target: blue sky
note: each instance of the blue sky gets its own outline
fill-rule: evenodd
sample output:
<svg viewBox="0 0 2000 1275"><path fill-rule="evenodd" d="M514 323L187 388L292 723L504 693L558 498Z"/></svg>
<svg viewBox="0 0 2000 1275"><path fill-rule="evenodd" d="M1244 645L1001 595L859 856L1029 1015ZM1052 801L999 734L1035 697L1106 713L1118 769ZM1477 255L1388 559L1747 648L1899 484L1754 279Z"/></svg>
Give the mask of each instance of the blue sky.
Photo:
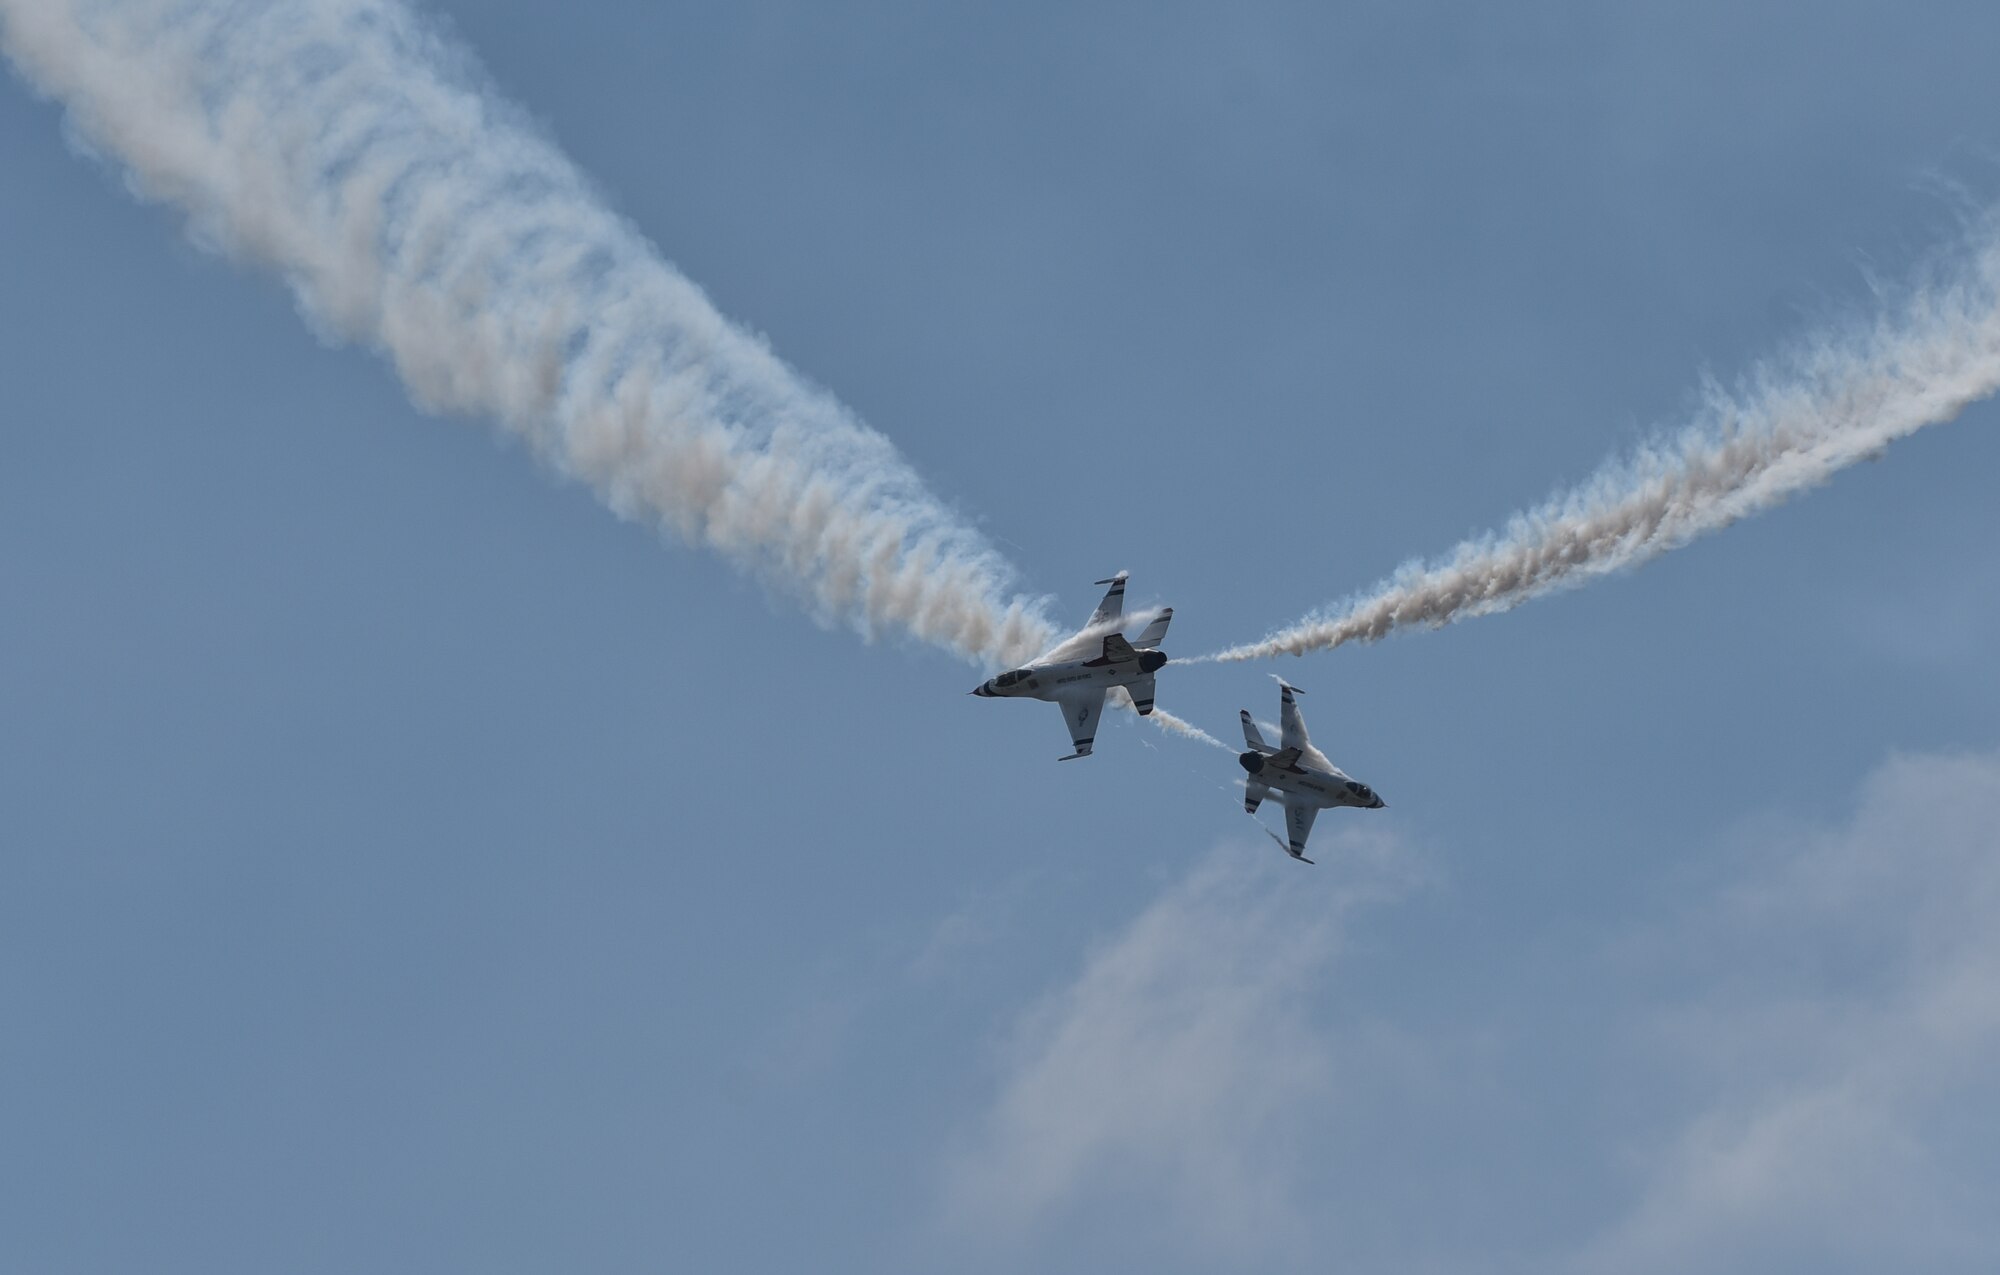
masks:
<svg viewBox="0 0 2000 1275"><path fill-rule="evenodd" d="M824 629L718 560L624 522L480 423L425 416L366 351L322 345L269 278L210 256L66 143L59 110L8 80L0 272L0 1004L0 1255L20 1270L1087 1269L1989 1271L2000 1055L2000 762L1994 409L1982 404L1798 501L1627 575L1451 629L1285 663L1322 747L1392 804L1321 819L1317 870L1291 864L1241 818L1230 758L1123 721L1073 765L1051 709L966 698L981 672L930 649ZM492 1L432 9L672 262L877 428L1077 621L1114 568L1176 611L1173 653L1244 641L1538 500L1683 412L1704 371L1723 376L1869 303L1992 196L2000 95L1984 63L2000 23L1984 6L1333 7L1128 8L536 5ZM1238 707L1274 712L1265 666L1167 668L1160 704L1224 736Z"/></svg>

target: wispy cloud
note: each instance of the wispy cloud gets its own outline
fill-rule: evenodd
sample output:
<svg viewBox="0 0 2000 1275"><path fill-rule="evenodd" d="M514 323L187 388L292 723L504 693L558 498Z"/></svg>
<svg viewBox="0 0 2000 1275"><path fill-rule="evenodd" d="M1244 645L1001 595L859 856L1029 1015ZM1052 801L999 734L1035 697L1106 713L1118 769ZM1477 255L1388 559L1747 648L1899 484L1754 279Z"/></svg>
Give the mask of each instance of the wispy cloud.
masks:
<svg viewBox="0 0 2000 1275"><path fill-rule="evenodd" d="M1641 1154L1640 1190L1629 1211L1589 1244L1576 1264L1583 1271L1870 1270L1989 1271L2000 1261L2000 1219L1991 1206L1998 1162L1990 1149L2000 1059L2000 755L1896 758L1866 781L1855 817L1843 827L1778 834L1765 862L1710 911L1675 927L1670 940L1707 972L1695 994L1648 1017L1642 1024L1704 1096L1656 1149Z"/></svg>
<svg viewBox="0 0 2000 1275"><path fill-rule="evenodd" d="M1404 888L1408 858L1392 837L1362 828L1326 837L1325 867L1314 876L1258 846L1235 843L1218 850L1088 956L1076 978L1025 1013L1015 1027L995 1098L959 1151L945 1180L943 1207L951 1230L1001 1240L1025 1240L1093 1205L1134 1204L1172 1220L1169 1231L1210 1251L1237 1254L1280 1250L1298 1239L1297 1169L1336 1094L1339 1050L1316 1012L1316 997L1339 946L1342 918L1355 903Z"/></svg>
<svg viewBox="0 0 2000 1275"><path fill-rule="evenodd" d="M1357 903L1408 890L1418 861L1378 828L1343 829L1316 874L1240 844L1223 848L1102 939L1062 984L1016 1015L988 1098L965 1124L943 1177L940 1204L956 1252L1077 1269L1142 1261L1156 1269L1571 1271L1586 1275L1679 1271L1990 1271L2000 1259L2000 1226L1990 1206L2000 1162L1992 1151L2000 1093L2000 754L1893 758L1858 785L1855 808L1821 821L1769 816L1690 856L1706 864L1702 878L1607 921L1608 932L1481 979L1450 961L1426 961L1421 979L1382 978L1412 951L1353 953ZM1407 904L1394 913L1426 931L1444 914Z"/></svg>

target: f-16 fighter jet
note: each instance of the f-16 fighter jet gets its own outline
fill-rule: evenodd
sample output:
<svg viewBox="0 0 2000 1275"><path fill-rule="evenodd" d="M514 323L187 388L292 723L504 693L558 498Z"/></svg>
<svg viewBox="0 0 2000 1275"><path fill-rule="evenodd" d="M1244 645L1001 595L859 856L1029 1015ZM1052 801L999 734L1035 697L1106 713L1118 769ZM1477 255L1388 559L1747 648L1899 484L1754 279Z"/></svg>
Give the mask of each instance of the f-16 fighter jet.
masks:
<svg viewBox="0 0 2000 1275"><path fill-rule="evenodd" d="M1126 688L1139 715L1149 715L1154 708L1155 672L1169 661L1160 648L1173 614L1170 607L1157 614L1135 641L1123 637L1123 597L1128 573L1122 571L1110 579L1095 582L1111 586L1083 629L1024 668L999 674L970 693L981 697L1031 698L1053 702L1061 706L1075 749L1061 761L1090 755L1106 694L1113 688Z"/></svg>
<svg viewBox="0 0 2000 1275"><path fill-rule="evenodd" d="M1285 807L1289 843L1284 845L1291 857L1310 864L1303 851L1315 818L1320 809L1343 806L1378 809L1387 805L1371 788L1348 777L1312 744L1294 696L1302 693L1280 679L1282 747L1275 749L1266 744L1247 709L1240 713L1247 749L1237 759L1246 772L1245 812L1254 814L1262 801L1276 788Z"/></svg>

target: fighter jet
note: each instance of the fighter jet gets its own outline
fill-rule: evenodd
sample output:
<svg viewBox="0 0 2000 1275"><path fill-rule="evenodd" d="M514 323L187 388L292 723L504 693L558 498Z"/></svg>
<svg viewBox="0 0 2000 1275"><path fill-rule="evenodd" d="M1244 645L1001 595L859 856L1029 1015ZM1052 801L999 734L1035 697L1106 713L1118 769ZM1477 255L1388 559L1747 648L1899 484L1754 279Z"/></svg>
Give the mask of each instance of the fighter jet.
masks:
<svg viewBox="0 0 2000 1275"><path fill-rule="evenodd" d="M1342 806L1378 809L1387 805L1371 788L1348 777L1312 744L1294 696L1303 692L1278 679L1281 690L1282 747L1275 749L1266 744L1247 709L1240 713L1247 749L1237 759L1246 772L1245 811L1253 814L1273 789L1278 790L1285 808L1289 843L1280 842L1293 858L1310 864L1303 851L1315 818L1320 809Z"/></svg>
<svg viewBox="0 0 2000 1275"><path fill-rule="evenodd" d="M1075 751L1059 760L1070 760L1090 755L1105 696L1112 688L1125 687L1139 715L1149 715L1154 708L1155 672L1169 661L1160 648L1173 614L1169 607L1156 615L1135 641L1123 637L1123 599L1128 573L1122 571L1109 579L1095 582L1111 586L1083 629L1025 667L999 674L969 693L982 697L1031 698L1053 702L1061 706Z"/></svg>

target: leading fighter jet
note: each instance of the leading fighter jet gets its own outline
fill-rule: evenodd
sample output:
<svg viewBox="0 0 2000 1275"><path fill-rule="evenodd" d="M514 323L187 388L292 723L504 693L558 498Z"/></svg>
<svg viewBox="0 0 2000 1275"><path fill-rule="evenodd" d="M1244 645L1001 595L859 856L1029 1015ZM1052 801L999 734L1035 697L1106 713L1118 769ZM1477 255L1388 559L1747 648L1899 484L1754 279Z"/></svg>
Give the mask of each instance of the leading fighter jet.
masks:
<svg viewBox="0 0 2000 1275"><path fill-rule="evenodd" d="M1289 843L1284 845L1291 857L1310 864L1303 851L1315 818L1320 809L1343 806L1378 809L1387 805L1371 788L1348 777L1312 744L1294 697L1301 692L1280 679L1282 747L1275 749L1266 744L1247 709L1240 713L1247 749L1237 759L1247 774L1245 789L1245 811L1253 814L1273 788L1279 791L1285 808Z"/></svg>
<svg viewBox="0 0 2000 1275"><path fill-rule="evenodd" d="M1171 607L1158 613L1135 641L1123 637L1123 597L1128 573L1121 571L1112 578L1095 582L1111 586L1083 629L1025 667L1000 674L969 693L984 697L1028 697L1060 704L1075 748L1063 761L1090 755L1105 696L1114 687L1126 688L1139 715L1149 715L1154 708L1155 672L1169 661L1160 648L1173 614Z"/></svg>

